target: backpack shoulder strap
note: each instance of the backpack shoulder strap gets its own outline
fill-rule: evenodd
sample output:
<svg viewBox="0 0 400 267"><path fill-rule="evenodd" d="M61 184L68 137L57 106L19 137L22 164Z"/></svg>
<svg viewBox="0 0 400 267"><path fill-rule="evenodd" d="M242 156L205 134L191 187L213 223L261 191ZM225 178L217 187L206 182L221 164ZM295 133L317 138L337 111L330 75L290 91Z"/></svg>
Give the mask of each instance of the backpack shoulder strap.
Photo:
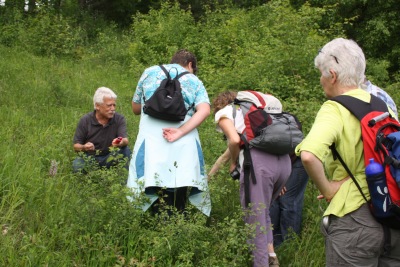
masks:
<svg viewBox="0 0 400 267"><path fill-rule="evenodd" d="M245 205L247 208L251 201L250 200L250 188L249 190L250 184L250 179L253 184L256 184L256 178L251 156L250 149L249 145L246 139L243 135L239 135L244 144L244 159L243 163L244 181L244 185Z"/></svg>
<svg viewBox="0 0 400 267"><path fill-rule="evenodd" d="M263 109L266 105L266 103L264 99L260 94L259 92L255 91L253 91L249 90L248 92L252 93L256 98L257 96L258 101L260 102L262 106L261 106Z"/></svg>
<svg viewBox="0 0 400 267"><path fill-rule="evenodd" d="M177 80L182 77L182 76L191 73L189 71L185 71L177 75L174 79Z"/></svg>
<svg viewBox="0 0 400 267"><path fill-rule="evenodd" d="M361 194L366 202L368 203L368 201L361 188L359 184L352 173L347 165L341 157L336 148L335 143L333 143L329 148L331 149L334 160L338 159L339 161L347 172Z"/></svg>
<svg viewBox="0 0 400 267"><path fill-rule="evenodd" d="M163 65L159 65L159 67L163 70L166 75L168 79L171 79L171 77L169 73ZM177 80L182 77L182 76L190 73L189 71L185 71L177 75L174 79L175 80Z"/></svg>
<svg viewBox="0 0 400 267"><path fill-rule="evenodd" d="M163 71L166 75L169 81L171 78L169 73L163 65L159 65L159 66Z"/></svg>
<svg viewBox="0 0 400 267"><path fill-rule="evenodd" d="M354 97L346 95L341 95L330 99L339 103L348 110L360 121L369 113L372 111L381 111L385 112L389 110L388 109L384 101L371 94L371 99L370 103L366 102ZM338 159L349 175L365 200L368 202L366 197L362 191L359 184L345 162L343 160L340 155L336 149L335 142L330 147L333 156L335 160Z"/></svg>
<svg viewBox="0 0 400 267"><path fill-rule="evenodd" d="M343 95L337 96L331 99L331 100L339 103L351 112L357 119L361 121L362 118L367 114L372 111L378 111L387 112L388 110L387 106L384 101L375 96L371 94L371 99L370 103L366 102L354 97L346 95Z"/></svg>
<svg viewBox="0 0 400 267"><path fill-rule="evenodd" d="M229 104L232 105L233 117L234 122L235 124L236 112L236 108L234 103Z"/></svg>
<svg viewBox="0 0 400 267"><path fill-rule="evenodd" d="M235 98L233 104L233 108L235 105L239 105L240 108L242 112L243 116L243 118L246 114L254 104L251 102L239 100Z"/></svg>

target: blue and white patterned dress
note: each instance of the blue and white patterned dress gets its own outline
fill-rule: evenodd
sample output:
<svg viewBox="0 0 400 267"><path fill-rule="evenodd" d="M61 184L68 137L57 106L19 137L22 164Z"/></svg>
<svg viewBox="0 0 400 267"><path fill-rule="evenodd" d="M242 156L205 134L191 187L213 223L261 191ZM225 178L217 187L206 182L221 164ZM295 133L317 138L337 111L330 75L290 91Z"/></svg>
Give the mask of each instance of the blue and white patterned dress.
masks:
<svg viewBox="0 0 400 267"><path fill-rule="evenodd" d="M396 117L398 117L398 113L396 105L394 101L389 94L387 94L384 90L373 84L372 84L369 80L365 82L365 84L367 87L366 91L375 96L376 96L384 101L390 108L395 113Z"/></svg>
<svg viewBox="0 0 400 267"><path fill-rule="evenodd" d="M127 186L137 195L145 191L145 188L152 187L172 188L185 187L192 187L191 193L188 200L208 216L210 215L211 205L207 181L207 176L205 172L203 154L197 129L193 130L178 140L172 143L168 142L162 137L162 128L173 127L177 128L191 118L194 113L194 107L188 111L184 122L173 122L156 119L147 115L142 112L141 115L138 135L134 147L132 158L130 164ZM143 95L145 99L149 99L165 77L164 73L159 66L154 66L145 70L139 81L132 102L144 104ZM201 103L210 103L206 90L202 82L194 74L186 74L179 79L182 88L182 92L185 102L186 108L189 108L194 102L194 106L196 106ZM187 70L178 64L169 64L163 66L169 71L172 78L182 72ZM146 194L150 201L142 206L143 210L147 210L156 199L157 201L158 195L146 192Z"/></svg>

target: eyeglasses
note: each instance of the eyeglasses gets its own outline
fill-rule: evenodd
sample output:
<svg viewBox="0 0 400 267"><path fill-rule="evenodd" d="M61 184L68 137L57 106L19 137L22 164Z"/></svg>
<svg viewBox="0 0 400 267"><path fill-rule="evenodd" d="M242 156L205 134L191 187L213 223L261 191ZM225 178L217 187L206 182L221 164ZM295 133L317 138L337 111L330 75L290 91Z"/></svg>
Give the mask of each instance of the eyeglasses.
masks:
<svg viewBox="0 0 400 267"><path fill-rule="evenodd" d="M335 60L338 65L339 63L338 58L335 56L331 54L329 55L332 56ZM322 53L325 54L322 50L321 48L318 52L318 53Z"/></svg>

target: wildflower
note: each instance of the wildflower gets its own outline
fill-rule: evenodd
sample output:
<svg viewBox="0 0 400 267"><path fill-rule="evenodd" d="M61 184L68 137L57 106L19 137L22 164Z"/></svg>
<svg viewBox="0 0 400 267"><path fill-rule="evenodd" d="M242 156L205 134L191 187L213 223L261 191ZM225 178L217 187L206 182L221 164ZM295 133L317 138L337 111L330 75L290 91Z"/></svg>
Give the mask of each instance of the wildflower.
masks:
<svg viewBox="0 0 400 267"><path fill-rule="evenodd" d="M9 227L5 224L3 225L2 226L2 234L5 235L9 232L8 231Z"/></svg>
<svg viewBox="0 0 400 267"><path fill-rule="evenodd" d="M58 168L58 162L54 160L51 160L50 164L49 175L49 176L54 177L56 176Z"/></svg>

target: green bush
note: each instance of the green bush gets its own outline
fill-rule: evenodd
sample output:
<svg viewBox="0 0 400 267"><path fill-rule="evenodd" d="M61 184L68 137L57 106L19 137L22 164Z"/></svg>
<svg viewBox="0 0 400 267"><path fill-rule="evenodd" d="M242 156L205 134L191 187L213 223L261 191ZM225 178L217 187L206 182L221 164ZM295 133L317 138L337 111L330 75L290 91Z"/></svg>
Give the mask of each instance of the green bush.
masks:
<svg viewBox="0 0 400 267"><path fill-rule="evenodd" d="M189 11L180 10L178 3L172 4L167 2L162 5L161 9L157 10L151 9L148 15L137 14L132 25L132 42L129 49L132 60L131 69L135 76L139 77L143 70L148 67L153 65L160 64L169 63L172 56L178 49L185 48L191 50L192 46L196 41L195 36L197 31L193 17Z"/></svg>
<svg viewBox="0 0 400 267"><path fill-rule="evenodd" d="M229 8L208 11L200 20L194 20L191 13L181 9L175 4L164 4L160 10L151 10L148 15L136 15L130 31L119 32L113 24L107 25L101 19L89 28L90 17L80 22L44 11L29 17L17 12L1 13L0 22L0 95L0 104L3 108L0 149L0 266L248 266L252 263L246 240L251 229L243 223L238 193L239 183L230 179L227 165L209 183L212 205L211 217L207 218L198 211L191 208L187 217L177 214L168 219L140 211L125 197L131 194L124 186L127 174L121 166L110 170L95 170L84 176L72 175L71 163L75 156L72 147L72 139L78 119L93 108L92 97L96 88L103 86L111 87L118 95L118 111L126 116L131 149L134 143L139 125L139 117L132 114L131 100L139 76L147 66L168 62L173 53L180 48L187 48L197 55L199 62L199 78L203 80L211 99L222 90L254 89L275 94L281 99L286 109L296 114L302 122L307 132L324 98L319 82L319 75L312 62L319 48L328 40L343 33L341 23L320 29L319 23L332 13L329 9L312 8L306 5L295 11L287 1L279 0L246 10ZM310 181L306 191L302 233L282 245L277 251L282 266L324 266L323 238L319 231L319 223L325 204L314 198L319 192ZM199 128L207 170L226 148L226 142L216 130L211 115ZM368 77L379 85L383 84L396 101L400 100L399 74L395 83L388 85L388 63L382 59L368 59Z"/></svg>

